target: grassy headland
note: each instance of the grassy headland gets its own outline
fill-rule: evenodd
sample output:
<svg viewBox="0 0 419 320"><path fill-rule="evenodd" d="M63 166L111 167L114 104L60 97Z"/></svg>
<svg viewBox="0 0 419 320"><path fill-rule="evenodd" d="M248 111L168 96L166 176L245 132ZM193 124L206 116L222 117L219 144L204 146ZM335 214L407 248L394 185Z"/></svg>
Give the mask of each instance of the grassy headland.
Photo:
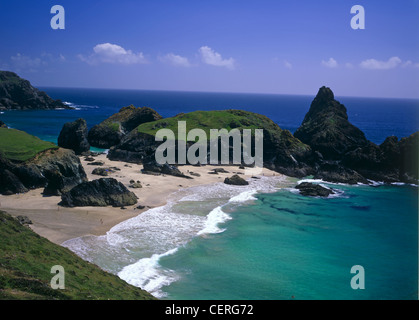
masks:
<svg viewBox="0 0 419 320"><path fill-rule="evenodd" d="M40 139L25 132L14 129L0 128L0 150L3 154L4 157L12 161L24 162L34 157L39 153L46 150L59 148L54 144Z"/></svg>
<svg viewBox="0 0 419 320"><path fill-rule="evenodd" d="M53 299L100 300L104 299L127 300L149 300L155 298L148 293L136 287L129 285L118 277L102 270L98 267L80 258L69 250L53 243L35 233L29 228L20 224L18 220L0 210L0 299L48 300ZM49 283L54 275L50 273L54 265L61 265L65 272L65 289L52 289Z"/></svg>

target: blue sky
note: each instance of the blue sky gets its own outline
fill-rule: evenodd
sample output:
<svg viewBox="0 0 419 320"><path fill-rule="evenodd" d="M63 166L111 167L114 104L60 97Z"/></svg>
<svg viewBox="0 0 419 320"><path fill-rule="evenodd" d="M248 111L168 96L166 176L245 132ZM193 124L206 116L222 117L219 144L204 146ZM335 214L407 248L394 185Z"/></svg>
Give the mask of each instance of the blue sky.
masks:
<svg viewBox="0 0 419 320"><path fill-rule="evenodd" d="M199 91L244 92L314 95L321 85L330 86L337 96L404 97L419 98L419 1L360 1L350 0L301 1L236 0L186 1L180 0L128 1L65 0L61 1L24 1L16 0L0 2L0 69L14 71L37 86L75 87ZM65 10L65 30L53 30L50 25L52 5L61 4ZM365 10L365 30L353 30L349 24L353 16L350 12L353 5L362 5Z"/></svg>

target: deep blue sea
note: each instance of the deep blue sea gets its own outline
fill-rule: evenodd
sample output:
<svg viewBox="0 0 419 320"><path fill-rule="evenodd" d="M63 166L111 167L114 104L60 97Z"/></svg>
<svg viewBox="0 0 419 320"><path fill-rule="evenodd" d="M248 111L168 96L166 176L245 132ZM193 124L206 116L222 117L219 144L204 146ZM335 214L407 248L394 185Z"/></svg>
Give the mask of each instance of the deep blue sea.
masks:
<svg viewBox="0 0 419 320"><path fill-rule="evenodd" d="M328 198L303 197L294 187L299 180L263 177L251 181L249 186L230 186L220 183L210 186L183 189L169 197L167 205L149 210L112 228L106 235L77 238L63 244L84 258L163 299L411 299L418 299L418 186L401 184L385 185L376 182L374 186L333 184L314 181L335 190L336 194ZM79 89L41 88L54 98L60 99L74 106L77 110L31 111L8 111L0 115L0 119L11 127L29 132L43 139L55 142L63 124L81 117L86 119L90 128L129 104L154 108L164 117L195 110L242 109L267 115L282 128L294 132L300 125L314 96L299 96L252 94ZM378 145L389 135L405 137L419 130L419 100L340 97L335 98L347 107L350 122L365 132L367 138ZM352 289L350 280L358 274L351 273L352 266L363 266L365 289Z"/></svg>
<svg viewBox="0 0 419 320"><path fill-rule="evenodd" d="M120 90L53 88L40 88L48 93L52 97L72 104L78 110L32 111L9 111L0 115L0 119L11 127L17 128L38 136L43 139L55 142L64 122L73 121L80 117L86 119L88 126L92 127L118 111L123 107L132 104L137 107L147 106L156 110L164 117L170 117L182 112L188 112L198 110L240 109L259 113L267 116L277 123L281 128L290 130L293 134L301 124L316 93L311 96L279 95L267 94L218 93L159 91ZM382 143L387 136L394 135L400 137L405 137L419 130L419 100L342 97L335 98L345 105L348 111L349 120L364 132L369 140L378 144Z"/></svg>

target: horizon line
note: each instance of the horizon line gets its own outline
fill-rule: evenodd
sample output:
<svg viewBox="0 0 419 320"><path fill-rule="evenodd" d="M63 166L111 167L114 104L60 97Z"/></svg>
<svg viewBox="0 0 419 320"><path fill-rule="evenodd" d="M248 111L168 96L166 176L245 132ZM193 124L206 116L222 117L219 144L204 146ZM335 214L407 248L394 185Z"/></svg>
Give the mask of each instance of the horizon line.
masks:
<svg viewBox="0 0 419 320"><path fill-rule="evenodd" d="M192 90L180 90L158 89L142 89L134 88L114 88L106 87L100 88L96 87L78 87L56 86L41 85L35 87L42 88L65 89L74 89L97 90L134 91L143 91L164 92L187 93L198 93L221 94L238 94L261 95L271 95L294 96L303 96L312 97L317 95L317 92L313 94L301 93L283 93L261 92L251 92L229 91L214 91ZM413 100L417 100L419 103L419 97L394 97L372 96L364 96L342 95L335 95L335 97L348 98L355 98L388 99ZM330 86L325 86L330 88Z"/></svg>

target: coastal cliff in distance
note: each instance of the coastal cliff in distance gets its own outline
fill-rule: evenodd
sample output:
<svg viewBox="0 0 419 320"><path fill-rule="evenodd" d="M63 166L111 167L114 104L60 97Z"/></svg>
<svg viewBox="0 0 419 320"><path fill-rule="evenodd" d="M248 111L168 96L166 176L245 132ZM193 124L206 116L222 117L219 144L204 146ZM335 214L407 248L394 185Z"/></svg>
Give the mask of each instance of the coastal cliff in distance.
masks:
<svg viewBox="0 0 419 320"><path fill-rule="evenodd" d="M31 85L29 81L21 78L13 72L7 71L0 71L0 110L19 110L42 109L58 109L56 108L73 109L59 100L55 100L50 97L44 92L39 90Z"/></svg>

